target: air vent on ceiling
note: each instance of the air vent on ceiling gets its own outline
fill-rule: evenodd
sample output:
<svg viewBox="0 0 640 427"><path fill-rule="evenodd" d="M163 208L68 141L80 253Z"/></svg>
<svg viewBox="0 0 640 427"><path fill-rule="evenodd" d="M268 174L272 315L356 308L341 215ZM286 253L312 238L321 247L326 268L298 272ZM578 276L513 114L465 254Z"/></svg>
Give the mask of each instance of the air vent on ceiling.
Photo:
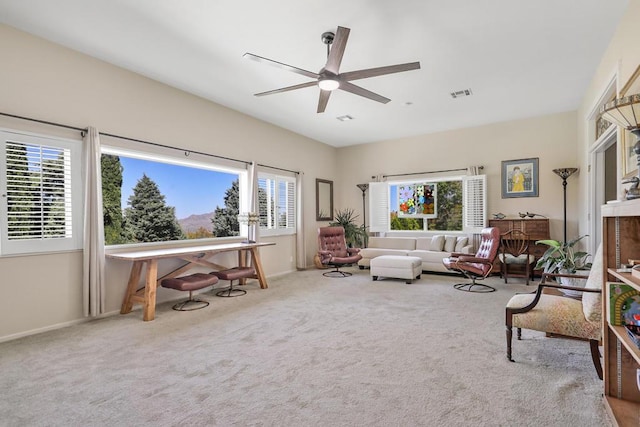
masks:
<svg viewBox="0 0 640 427"><path fill-rule="evenodd" d="M467 89L463 90L452 92L451 93L452 98L456 98L468 96L472 95L472 93L471 89Z"/></svg>
<svg viewBox="0 0 640 427"><path fill-rule="evenodd" d="M344 116L340 116L336 117L338 120L343 121L349 121L355 119L352 116L348 115L342 115Z"/></svg>

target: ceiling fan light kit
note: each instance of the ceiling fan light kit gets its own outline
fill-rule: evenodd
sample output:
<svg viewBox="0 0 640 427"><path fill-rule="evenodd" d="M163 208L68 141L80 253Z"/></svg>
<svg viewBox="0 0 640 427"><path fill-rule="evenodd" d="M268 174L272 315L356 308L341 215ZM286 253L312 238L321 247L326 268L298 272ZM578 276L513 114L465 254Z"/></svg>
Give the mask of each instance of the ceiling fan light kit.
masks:
<svg viewBox="0 0 640 427"><path fill-rule="evenodd" d="M376 101L384 104L389 103L390 99L351 83L352 80L356 80L412 70L420 69L420 63L416 62L365 69L342 73L339 70L350 32L350 28L338 27L336 33L330 32L323 33L321 37L323 43L327 45L327 60L325 66L317 73L309 71L250 53L244 53L244 57L258 62L262 62L314 79L314 81L281 88L255 94L255 96L262 96L310 87L317 85L321 89L318 102L317 113L321 113L325 111L331 92L338 89Z"/></svg>

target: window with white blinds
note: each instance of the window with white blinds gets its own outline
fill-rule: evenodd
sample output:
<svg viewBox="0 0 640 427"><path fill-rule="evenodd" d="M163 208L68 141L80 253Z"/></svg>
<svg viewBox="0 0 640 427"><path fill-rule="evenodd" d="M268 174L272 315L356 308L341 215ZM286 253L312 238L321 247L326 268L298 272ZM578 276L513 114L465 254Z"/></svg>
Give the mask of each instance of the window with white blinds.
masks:
<svg viewBox="0 0 640 427"><path fill-rule="evenodd" d="M3 178L0 188L2 199L0 210L1 225L0 254L12 254L77 249L81 248L81 199L80 158L81 145L79 141L72 141L10 131L0 131L1 138L0 171Z"/></svg>
<svg viewBox="0 0 640 427"><path fill-rule="evenodd" d="M296 184L294 178L270 174L258 173L258 207L260 231L261 235L294 234L296 225Z"/></svg>
<svg viewBox="0 0 640 427"><path fill-rule="evenodd" d="M480 175L476 176L464 176L456 179L462 182L462 231L466 233L472 233L477 232L483 228L487 223L486 212L486 175ZM370 222L369 230L372 232L385 232L392 231L391 225L393 210L391 188L398 183L386 182L369 183L369 200ZM450 177L444 178L436 178L432 177L429 181L450 181L454 179Z"/></svg>

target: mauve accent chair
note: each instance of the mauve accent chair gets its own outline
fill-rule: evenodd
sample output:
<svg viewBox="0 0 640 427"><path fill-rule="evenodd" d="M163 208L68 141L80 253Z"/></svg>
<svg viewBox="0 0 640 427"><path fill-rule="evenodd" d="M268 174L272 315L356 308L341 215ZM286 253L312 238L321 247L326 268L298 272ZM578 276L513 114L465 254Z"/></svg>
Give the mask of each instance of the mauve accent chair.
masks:
<svg viewBox="0 0 640 427"><path fill-rule="evenodd" d="M488 285L480 283L476 283L476 280L481 280L486 278L493 270L494 261L498 253L500 242L500 230L496 227L486 227L481 232L481 240L479 248L475 255L452 252L451 256L443 259L444 266L449 270L461 273L472 281L469 283L462 283L454 285L454 288L462 291L482 293L490 292L494 292L496 289Z"/></svg>
<svg viewBox="0 0 640 427"><path fill-rule="evenodd" d="M318 254L322 265L334 267L335 269L322 274L328 277L347 277L352 275L352 273L341 271L340 267L356 264L362 257L359 253L361 248L351 248L347 247L344 228L337 226L332 227L320 227L318 230Z"/></svg>

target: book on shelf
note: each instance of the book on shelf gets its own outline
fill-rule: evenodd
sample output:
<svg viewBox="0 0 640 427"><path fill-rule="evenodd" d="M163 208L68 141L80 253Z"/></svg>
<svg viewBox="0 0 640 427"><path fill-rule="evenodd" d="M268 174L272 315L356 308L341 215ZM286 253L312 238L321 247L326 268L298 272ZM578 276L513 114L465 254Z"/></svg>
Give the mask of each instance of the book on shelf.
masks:
<svg viewBox="0 0 640 427"><path fill-rule="evenodd" d="M624 325L633 325L640 326L640 292L633 287L624 283L612 282L607 282L607 296L609 304L609 321L611 325L619 326Z"/></svg>
<svg viewBox="0 0 640 427"><path fill-rule="evenodd" d="M629 337L634 344L640 349L640 327L635 325L625 325L625 330L626 330Z"/></svg>

